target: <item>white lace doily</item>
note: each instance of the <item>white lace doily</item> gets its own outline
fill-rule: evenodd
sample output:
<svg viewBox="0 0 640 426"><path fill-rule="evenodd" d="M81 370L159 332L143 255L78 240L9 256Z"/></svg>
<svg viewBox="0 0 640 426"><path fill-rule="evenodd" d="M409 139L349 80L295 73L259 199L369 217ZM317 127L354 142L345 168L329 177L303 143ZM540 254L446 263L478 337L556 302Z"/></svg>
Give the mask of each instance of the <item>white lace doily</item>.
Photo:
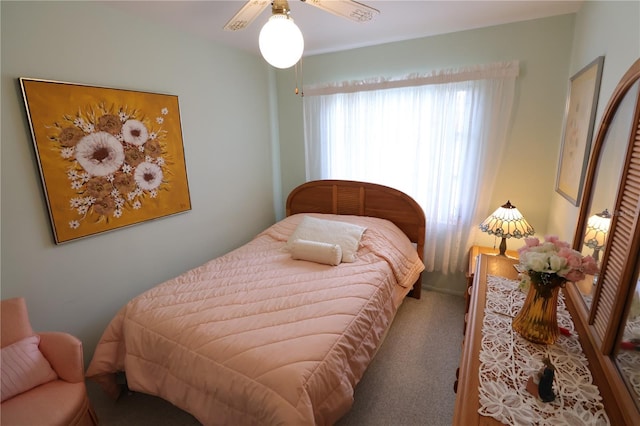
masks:
<svg viewBox="0 0 640 426"><path fill-rule="evenodd" d="M569 314L565 306L562 294L558 297L558 324L571 332L571 337L561 335L554 345L542 345L531 343L512 330L511 323L524 301L526 295L517 289L519 282L500 277L489 275L487 279L487 288L485 314L483 322L480 356L479 379L480 414L491 417L505 424L516 425L610 425L598 388L593 383L592 376ZM537 375L544 367L543 360L547 356L555 367L553 387L556 397L554 401L545 403L527 391L526 386L529 377Z"/></svg>
<svg viewBox="0 0 640 426"><path fill-rule="evenodd" d="M620 350L617 355L617 362L618 366L629 385L635 393L635 398L640 401L640 352L631 350ZM637 342L640 338L640 316L628 319L624 329L623 340L631 342Z"/></svg>

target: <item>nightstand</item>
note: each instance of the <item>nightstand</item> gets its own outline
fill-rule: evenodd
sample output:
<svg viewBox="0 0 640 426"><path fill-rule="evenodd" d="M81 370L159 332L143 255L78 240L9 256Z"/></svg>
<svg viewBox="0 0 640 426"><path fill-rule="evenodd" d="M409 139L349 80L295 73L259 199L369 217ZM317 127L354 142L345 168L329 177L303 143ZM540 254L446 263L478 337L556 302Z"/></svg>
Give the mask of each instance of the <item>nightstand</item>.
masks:
<svg viewBox="0 0 640 426"><path fill-rule="evenodd" d="M470 248L469 255L469 263L466 276L467 280L467 287L465 293L465 316L469 309L470 298L477 262L477 258L479 254L498 255L500 249L475 245ZM517 250L507 250L506 252L507 258L518 260L519 258L519 254ZM465 323L465 327L463 331L466 330L466 320Z"/></svg>

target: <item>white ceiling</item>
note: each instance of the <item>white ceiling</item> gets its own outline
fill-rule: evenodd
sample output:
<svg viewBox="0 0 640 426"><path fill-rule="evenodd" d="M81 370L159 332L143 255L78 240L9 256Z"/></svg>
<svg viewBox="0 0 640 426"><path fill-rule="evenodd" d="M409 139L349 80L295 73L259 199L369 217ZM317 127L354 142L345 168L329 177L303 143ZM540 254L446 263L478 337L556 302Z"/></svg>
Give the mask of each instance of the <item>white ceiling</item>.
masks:
<svg viewBox="0 0 640 426"><path fill-rule="evenodd" d="M360 0L364 3L381 11L372 22L358 23L331 14L297 0L289 0L292 16L304 35L305 43L305 56L422 37L577 12L583 0L557 1L528 1L522 0L500 1L460 1L456 0L442 1L406 1ZM232 32L223 30L223 26L244 4L246 0L220 1L128 1L106 0L106 4L126 11L142 19L147 19L189 32L219 43L258 54L258 33L271 14L270 6L248 27L243 30Z"/></svg>

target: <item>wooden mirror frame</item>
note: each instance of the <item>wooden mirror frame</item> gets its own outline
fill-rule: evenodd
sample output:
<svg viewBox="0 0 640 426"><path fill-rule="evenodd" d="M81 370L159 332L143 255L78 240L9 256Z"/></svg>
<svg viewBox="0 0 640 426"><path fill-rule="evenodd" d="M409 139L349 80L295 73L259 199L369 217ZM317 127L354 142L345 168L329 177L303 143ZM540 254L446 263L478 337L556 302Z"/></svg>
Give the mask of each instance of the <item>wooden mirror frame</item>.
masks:
<svg viewBox="0 0 640 426"><path fill-rule="evenodd" d="M596 383L600 389L611 424L640 425L640 412L630 391L624 381L615 362L616 348L620 339L620 330L626 320L631 302L631 295L635 288L634 275L640 250L640 155L640 86L633 86L640 80L640 59L635 61L616 86L604 112L594 143L586 176L584 193L573 242L573 248L580 251L584 231L588 217L600 155L611 124L620 105L627 94L635 97L627 151L618 189L613 217L609 231L608 244L605 250L598 281L591 308L589 312L576 285L568 285L565 289L566 300ZM629 92L636 87L636 93Z"/></svg>

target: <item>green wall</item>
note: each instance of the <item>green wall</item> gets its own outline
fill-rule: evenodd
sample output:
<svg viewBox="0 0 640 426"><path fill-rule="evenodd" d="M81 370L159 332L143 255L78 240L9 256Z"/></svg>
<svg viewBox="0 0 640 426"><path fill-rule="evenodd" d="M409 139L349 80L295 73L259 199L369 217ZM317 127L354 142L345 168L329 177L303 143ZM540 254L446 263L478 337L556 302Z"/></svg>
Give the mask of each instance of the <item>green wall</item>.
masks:
<svg viewBox="0 0 640 426"><path fill-rule="evenodd" d="M600 55L605 56L594 131L594 136L608 101L615 87L624 73L640 55L640 1L587 1L576 16L576 21L570 68L568 79ZM569 241L573 239L579 208L574 206L557 193L552 192L552 198L548 209L549 213L548 232L559 236ZM557 155L559 156L560 146L558 145ZM612 167L611 163L606 167Z"/></svg>
<svg viewBox="0 0 640 426"><path fill-rule="evenodd" d="M1 298L25 296L35 330L56 330L72 332L84 342L86 357L90 356L108 321L128 299L161 282L241 245L274 221L274 213L269 108L270 99L267 67L259 57L208 42L93 2L15 2L1 1L2 108L1 181ZM145 223L61 245L54 244L25 112L17 77L29 77L178 95L192 210L186 213Z"/></svg>

